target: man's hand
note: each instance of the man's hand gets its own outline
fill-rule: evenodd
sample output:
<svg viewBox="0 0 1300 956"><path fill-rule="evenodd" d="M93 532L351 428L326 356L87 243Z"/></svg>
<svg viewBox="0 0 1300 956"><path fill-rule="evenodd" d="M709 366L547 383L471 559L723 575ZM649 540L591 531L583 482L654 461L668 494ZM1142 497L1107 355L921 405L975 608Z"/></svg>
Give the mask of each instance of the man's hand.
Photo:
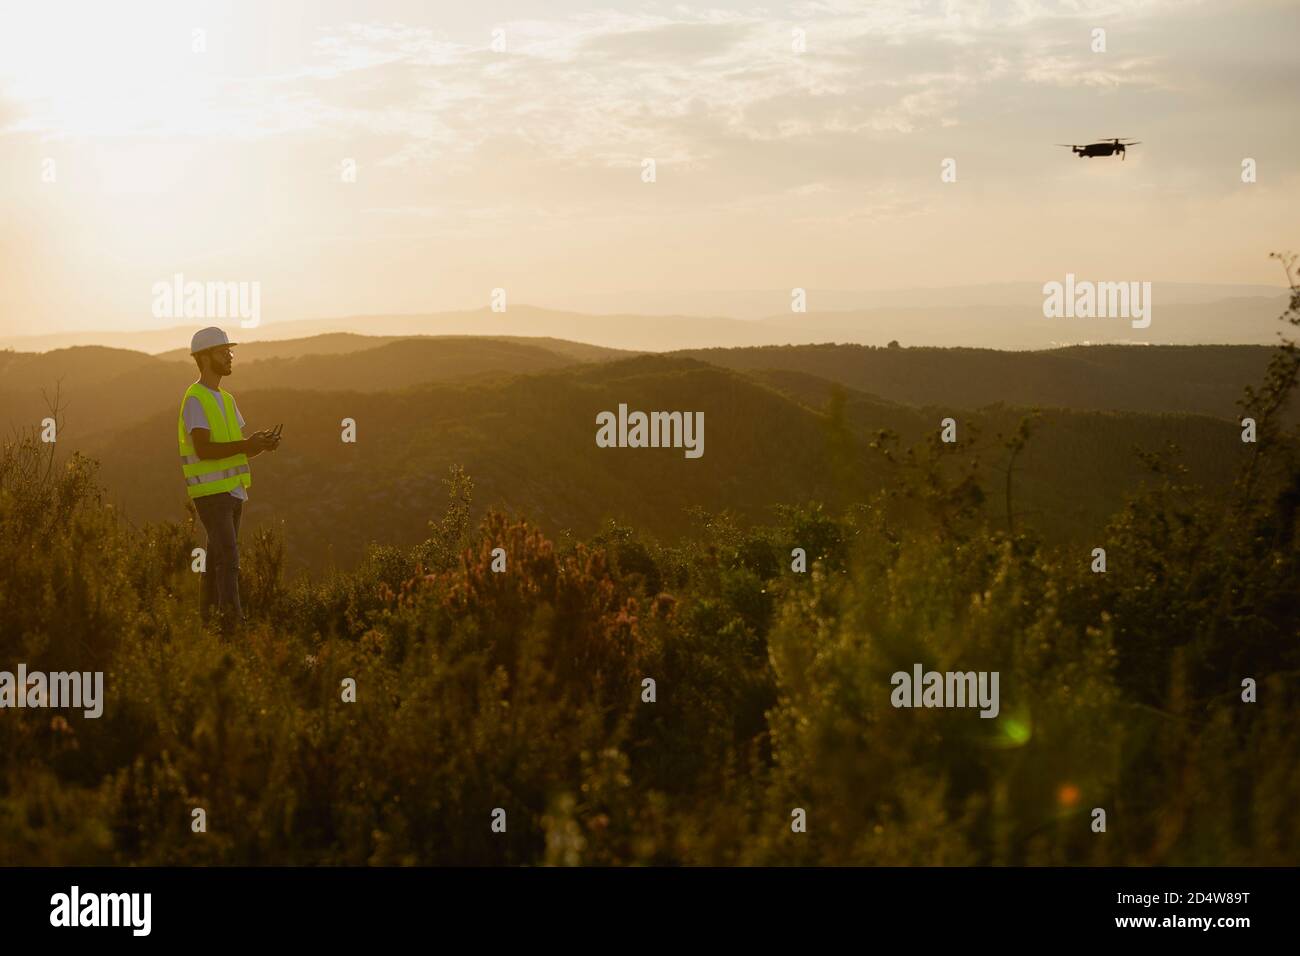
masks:
<svg viewBox="0 0 1300 956"><path fill-rule="evenodd" d="M265 451L273 451L279 448L279 437L264 428L243 439L243 443L246 448L245 454L250 458L256 457Z"/></svg>
<svg viewBox="0 0 1300 956"><path fill-rule="evenodd" d="M265 451L275 451L278 447L280 440L279 436L273 435L270 430L259 430L248 437L249 449L249 455L255 455Z"/></svg>

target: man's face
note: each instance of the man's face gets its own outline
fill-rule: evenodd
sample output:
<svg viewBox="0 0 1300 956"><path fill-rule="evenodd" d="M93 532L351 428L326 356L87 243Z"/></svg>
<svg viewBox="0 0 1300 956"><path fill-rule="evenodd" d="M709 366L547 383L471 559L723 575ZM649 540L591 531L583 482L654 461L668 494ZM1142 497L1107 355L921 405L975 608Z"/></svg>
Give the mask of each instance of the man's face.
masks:
<svg viewBox="0 0 1300 956"><path fill-rule="evenodd" d="M232 371L233 350L231 346L222 346L208 350L205 354L212 370L217 374L223 376L229 376Z"/></svg>

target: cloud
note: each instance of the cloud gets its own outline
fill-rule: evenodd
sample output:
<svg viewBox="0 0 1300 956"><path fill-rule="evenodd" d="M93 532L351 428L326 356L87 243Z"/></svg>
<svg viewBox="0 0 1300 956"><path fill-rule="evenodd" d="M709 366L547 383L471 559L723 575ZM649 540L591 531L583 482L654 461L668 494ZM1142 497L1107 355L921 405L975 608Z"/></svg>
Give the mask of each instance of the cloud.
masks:
<svg viewBox="0 0 1300 956"><path fill-rule="evenodd" d="M582 44L581 52L624 67L640 64L663 64L690 69L690 65L712 61L725 61L743 48L746 38L759 29L759 25L752 22L680 22L659 24L652 21L635 29L617 29L590 35Z"/></svg>
<svg viewBox="0 0 1300 956"><path fill-rule="evenodd" d="M303 294L325 304L360 263L406 289L394 263L418 262L475 297L503 260L556 289L597 282L659 283L641 262L659 261L663 277L742 282L775 268L828 269L823 282L852 283L865 249L893 277L914 251L938 246L986 273L1051 259L1065 242L1084 254L1156 256L1192 232L1170 222L1198 222L1194 203L1232 202L1234 228L1197 233L1205 249L1181 250L1214 266L1241 234L1274 236L1286 219L1246 206L1288 181L1297 145L1292 103L1300 69L1291 46L1300 18L1294 3L1016 1L815 0L763 7L741 0L718 0L729 9L630 4L569 15L538 1L532 16L498 23L409 0L376 0L339 18L324 4L281 16L278 5L247 5L224 33L213 25L206 56L189 50L190 10L166 3L139 21L106 12L68 38L54 14L37 29L0 34L0 130L14 175L0 178L0 198L28 203L37 223L62 210L68 243L84 243L86 269L129 241L163 274L197 233L213 234L262 269L300 261L323 278ZM1144 140L1124 166L1081 162L1051 144L1120 134ZM60 158L60 188L37 191L31 174L46 151ZM1258 158L1262 179L1246 200L1236 171L1243 156ZM340 188L338 169L345 156L359 162L360 180ZM1045 241L1056 221L1073 223L1077 207L1095 218ZM1093 54L1089 45L1093 26L1107 28L1109 53ZM941 185L940 162L958 159L960 180ZM375 282L349 286L358 304L377 294ZM645 157L658 163L653 186L639 178ZM409 280L415 302L432 286L421 277ZM1126 210L1122 237L1110 221L1117 206ZM492 28L504 30L505 51L491 49ZM314 259L323 253L333 265L327 278ZM145 188L167 202L140 204Z"/></svg>

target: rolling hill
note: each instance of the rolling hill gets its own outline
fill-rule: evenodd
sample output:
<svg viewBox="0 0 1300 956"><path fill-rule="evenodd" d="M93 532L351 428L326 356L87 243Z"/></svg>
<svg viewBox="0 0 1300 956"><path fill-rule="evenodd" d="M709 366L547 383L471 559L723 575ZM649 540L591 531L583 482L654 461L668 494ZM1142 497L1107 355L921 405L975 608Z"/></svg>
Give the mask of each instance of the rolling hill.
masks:
<svg viewBox="0 0 1300 956"><path fill-rule="evenodd" d="M665 539L691 530L690 510L730 511L743 521L769 520L774 504L820 500L840 507L889 487L890 471L866 446L877 430L888 427L910 445L932 436L945 413L959 418L962 436L980 434L993 479L1005 456L995 436L1012 434L1024 412L1003 405L976 412L903 406L811 377L779 373L747 375L679 357L643 356L472 383L441 383L383 392L265 389L246 392L241 405L250 422L285 422L282 450L255 461L248 523L282 522L295 568L353 563L371 541L405 546L423 540L427 521L441 513L445 494L441 482L452 464L463 466L476 481L476 510L490 506L527 513L551 534L589 535L611 519ZM1144 477L1134 449L1180 444L1198 477L1212 485L1224 480L1241 445L1233 424L1199 416L1055 410L1044 414L1018 470L1015 510L1021 523L1061 542L1095 540L1104 521ZM172 438L174 411L167 408L83 445L100 460L114 499L134 522L177 518L185 509ZM631 409L705 412L705 455L692 461L679 448L609 449L595 446L596 415L623 402ZM849 437L837 444L827 405L836 386L845 397L843 420ZM342 443L339 423L346 417L357 421L357 443ZM1000 498L987 503L996 515L1003 508Z"/></svg>
<svg viewBox="0 0 1300 956"><path fill-rule="evenodd" d="M852 345L789 346L629 355L549 339L331 337L242 346L229 385L252 429L284 422L285 445L256 463L248 526L283 521L293 565L303 569L355 562L369 543L415 544L443 505L442 479L452 464L464 466L477 483L476 505L524 511L552 533L591 534L611 519L667 539L691 529L690 509L730 510L745 521L768 520L773 504L818 500L840 507L892 487L889 466L867 447L882 428L915 445L932 437L945 416L959 420L961 441L978 440L986 484L999 487L1006 456L1000 437L1012 434L1029 407L1041 408L1029 446L1017 463L1013 508L1018 523L1061 543L1089 541L1145 476L1135 450L1180 446L1195 477L1215 487L1224 481L1242 448L1234 422L1242 386L1259 379L1269 355L1264 347L1085 347L1021 353L965 349L877 348ZM32 426L46 413L41 390L57 383L67 403L58 450L82 450L99 459L109 496L134 522L174 519L185 513L174 444L175 402L195 373L188 359L87 346L46 353L0 353L4 423L10 429ZM594 444L596 415L624 403L632 409L705 412L705 455L696 461L673 449L601 449ZM357 421L358 443L341 443L340 421ZM996 517L1006 510L1000 492L986 503Z"/></svg>
<svg viewBox="0 0 1300 956"><path fill-rule="evenodd" d="M226 384L239 396L262 387L374 391L430 382L467 380L477 377L559 368L589 359L622 354L575 343L460 337L371 338L356 336L322 336L323 341L261 343L239 346L234 374ZM57 391L67 412L62 436L74 440L123 425L176 401L197 373L187 351L157 357L127 350L87 346L42 353L0 352L0 421L9 429L38 423L48 412L48 401Z"/></svg>
<svg viewBox="0 0 1300 956"><path fill-rule="evenodd" d="M1081 346L1038 352L1005 352L986 349L887 348L842 344L678 351L674 354L741 371L777 369L812 375L904 404L975 408L1000 402L1012 405L1161 413L1194 413L1232 420L1238 416L1237 402L1245 385L1260 382L1273 350L1263 346Z"/></svg>

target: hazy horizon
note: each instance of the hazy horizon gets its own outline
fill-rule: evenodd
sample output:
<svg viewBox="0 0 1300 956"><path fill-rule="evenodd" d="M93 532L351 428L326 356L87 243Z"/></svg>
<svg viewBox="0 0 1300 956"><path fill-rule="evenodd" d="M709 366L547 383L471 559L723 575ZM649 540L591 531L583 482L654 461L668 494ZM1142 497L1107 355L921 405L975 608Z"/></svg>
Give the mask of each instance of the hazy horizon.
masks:
<svg viewBox="0 0 1300 956"><path fill-rule="evenodd" d="M0 349L34 353L89 344L159 354L185 350L194 329L215 322L244 343L299 340L342 333L369 337L468 336L555 338L609 348L664 352L693 348L807 344L835 342L881 346L896 341L908 346L987 348L1009 351L1032 351L1083 344L1198 345L1273 345L1281 328L1276 321L1288 302L1289 289L1264 285L1154 283L1151 299L1158 304L1160 322L1155 329L1134 329L1126 319L1102 319L1099 327L1077 318L1057 325L1041 316L1041 289L1024 283L867 293L841 290L807 290L808 300L826 307L797 314L774 312L771 305L785 297L781 291L648 294L639 298L639 311L607 312L547 308L522 302L499 314L487 307L459 311L338 316L263 322L252 328L242 328L238 319L169 319L153 328L65 331L0 338Z"/></svg>

